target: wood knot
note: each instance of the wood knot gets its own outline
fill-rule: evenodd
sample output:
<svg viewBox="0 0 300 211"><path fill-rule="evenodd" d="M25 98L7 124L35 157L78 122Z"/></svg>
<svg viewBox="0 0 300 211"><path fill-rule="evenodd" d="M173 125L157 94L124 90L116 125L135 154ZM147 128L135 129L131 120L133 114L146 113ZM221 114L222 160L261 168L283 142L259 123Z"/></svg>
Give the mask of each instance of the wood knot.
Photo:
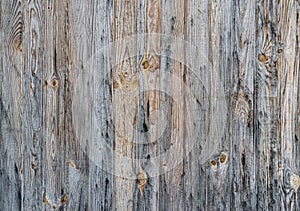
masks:
<svg viewBox="0 0 300 211"><path fill-rule="evenodd" d="M50 205L50 203L48 199L47 200L46 192L44 192L43 195L43 203L46 205Z"/></svg>
<svg viewBox="0 0 300 211"><path fill-rule="evenodd" d="M141 195L143 195L143 190L146 185L147 181L147 175L143 170L141 166L142 165L139 165L138 178L138 188L140 191Z"/></svg>
<svg viewBox="0 0 300 211"><path fill-rule="evenodd" d="M248 96L244 91L240 90L238 94L236 96L234 108L235 108L234 113L236 118L241 120L250 122L250 115L251 105L251 101Z"/></svg>
<svg viewBox="0 0 300 211"><path fill-rule="evenodd" d="M227 160L227 154L224 152L223 151L220 155L220 156L219 160L221 164L225 163Z"/></svg>
<svg viewBox="0 0 300 211"><path fill-rule="evenodd" d="M216 160L215 159L211 159L213 160L210 160L210 163L209 161L212 171L216 172L218 169L218 164Z"/></svg>
<svg viewBox="0 0 300 211"><path fill-rule="evenodd" d="M33 169L35 169L35 164L32 160L31 167Z"/></svg>
<svg viewBox="0 0 300 211"><path fill-rule="evenodd" d="M147 70L153 72L158 69L160 65L158 64L160 63L159 60L159 56L155 55L144 55L141 63L141 69L146 71Z"/></svg>
<svg viewBox="0 0 300 211"><path fill-rule="evenodd" d="M61 198L60 203L62 205L64 205L66 203L67 199L67 195L65 192Z"/></svg>
<svg viewBox="0 0 300 211"><path fill-rule="evenodd" d="M129 75L128 72L124 72L123 75L125 79L127 79Z"/></svg>
<svg viewBox="0 0 300 211"><path fill-rule="evenodd" d="M21 53L23 50L23 46L21 42L20 44L17 48Z"/></svg>
<svg viewBox="0 0 300 211"><path fill-rule="evenodd" d="M71 160L68 161L68 162L70 166L70 167L75 168L76 168L76 167L75 163Z"/></svg>
<svg viewBox="0 0 300 211"><path fill-rule="evenodd" d="M258 60L261 62L265 62L267 59L266 55L264 54L259 54L258 56Z"/></svg>
<svg viewBox="0 0 300 211"><path fill-rule="evenodd" d="M210 162L211 166L216 166L217 164L218 163L214 160L211 160Z"/></svg>
<svg viewBox="0 0 300 211"><path fill-rule="evenodd" d="M46 192L44 192L43 195L43 203L46 205L51 207L52 205L53 210L55 210L59 207L65 204L66 204L67 200L67 195L68 194L64 193L61 198L58 206L55 204L51 204L46 195Z"/></svg>
<svg viewBox="0 0 300 211"><path fill-rule="evenodd" d="M146 60L142 62L142 68L143 70L147 70L150 66L149 62Z"/></svg>
<svg viewBox="0 0 300 211"><path fill-rule="evenodd" d="M291 174L290 181L291 187L293 188L294 192L298 192L297 191L300 185L300 177L298 175L294 174L292 176Z"/></svg>
<svg viewBox="0 0 300 211"><path fill-rule="evenodd" d="M119 87L120 84L122 89L122 90L126 92L128 92L134 90L138 87L138 81L137 74L130 73L126 72L122 73L120 73L118 74L119 82L115 81L114 83L113 81L113 85L115 89Z"/></svg>
<svg viewBox="0 0 300 211"><path fill-rule="evenodd" d="M53 78L55 79L52 79L51 83L53 87L57 87L57 83L58 85L57 79Z"/></svg>
<svg viewBox="0 0 300 211"><path fill-rule="evenodd" d="M116 89L120 86L119 85L117 81L114 81L113 84L113 88Z"/></svg>

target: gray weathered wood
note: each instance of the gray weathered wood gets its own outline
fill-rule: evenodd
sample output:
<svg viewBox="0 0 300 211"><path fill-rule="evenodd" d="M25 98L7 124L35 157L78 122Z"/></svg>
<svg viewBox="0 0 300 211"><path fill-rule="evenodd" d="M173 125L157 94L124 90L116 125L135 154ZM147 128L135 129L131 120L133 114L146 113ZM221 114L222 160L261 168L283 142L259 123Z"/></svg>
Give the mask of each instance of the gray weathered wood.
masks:
<svg viewBox="0 0 300 211"><path fill-rule="evenodd" d="M300 210L300 142L299 34L300 26L299 14L300 6L298 0L244 0L238 1L222 0L109 0L105 1L77 0L44 1L40 0L1 0L0 5L0 156L0 210Z"/></svg>

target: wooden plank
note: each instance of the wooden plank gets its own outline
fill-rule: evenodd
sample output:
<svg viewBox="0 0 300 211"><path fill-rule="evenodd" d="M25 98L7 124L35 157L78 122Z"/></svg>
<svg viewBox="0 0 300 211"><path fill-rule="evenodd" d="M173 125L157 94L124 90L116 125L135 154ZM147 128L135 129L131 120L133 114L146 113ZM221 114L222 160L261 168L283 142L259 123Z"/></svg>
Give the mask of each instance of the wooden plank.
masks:
<svg viewBox="0 0 300 211"><path fill-rule="evenodd" d="M24 22L22 6L22 1L1 1L0 5L0 42L1 40L0 78L1 85L0 86L0 122L0 140L1 146L0 151L1 155L0 170L0 199L1 209L19 210L23 208L23 172L24 168L23 163L23 158L24 154L23 147L23 131L25 131L25 127L23 124L23 83L25 59L22 51L24 44L23 38L24 28Z"/></svg>
<svg viewBox="0 0 300 211"><path fill-rule="evenodd" d="M255 10L255 6L254 2L248 1L243 1L233 4L234 16L235 18L233 22L234 26L234 40L235 46L232 77L232 91L233 96L232 103L232 112L233 117L232 122L232 143L231 147L232 157L233 180L232 189L233 193L234 193L231 206L238 209L255 209L256 205L255 182L255 177L249 172L254 172L255 165L253 136L254 132L252 123L253 119L253 100L254 91L253 84L255 64L254 62L255 50L255 14L252 12Z"/></svg>
<svg viewBox="0 0 300 211"><path fill-rule="evenodd" d="M184 210L183 195L184 187L182 181L183 172L184 146L186 138L185 133L187 120L184 95L185 90L183 76L185 73L185 66L184 61L185 49L179 49L175 52L171 50L167 53L159 52L167 49L159 49L162 47L150 44L152 52L156 55L155 51L158 51L161 65L159 65L159 69L153 73L158 75L158 79L159 83L157 87L158 110L165 119L156 120L158 125L164 129L163 133L156 137L158 144L158 153L164 155L166 151L171 152L170 155L161 159L160 167L163 171L159 177L159 196L157 200L158 210ZM166 11L164 16L159 17L161 24L154 32L169 35L170 46L175 46L177 41L183 41L185 34L185 1L179 1L173 2L162 2L160 8L157 8L157 12ZM161 37L157 36L159 40L153 39L153 41L161 44L165 48L163 41L159 42ZM151 100L150 103L150 119L151 117ZM167 76L172 79L166 80ZM175 59L181 58L180 61ZM170 88L170 92L166 91Z"/></svg>
<svg viewBox="0 0 300 211"><path fill-rule="evenodd" d="M113 41L114 37L113 30L114 30L113 1L107 2L102 1L93 3L92 40L92 55L95 54L91 59L84 62L91 62L94 70L94 81L97 82L95 86L95 90L97 94L94 98L100 97L100 103L97 99L97 104L101 106L101 110L96 109L95 113L97 117L96 121L94 123L97 127L101 129L101 134L102 142L106 143L108 142L112 147L112 137L114 137L111 106L112 93L109 91L112 87L113 81L111 75L111 65L108 61L104 59L107 55L99 50L103 48ZM90 193L88 201L90 201L89 206L89 210L110 210L115 209L116 206L113 201L114 187L114 178L111 173L103 166L112 166L114 161L109 157L104 157L102 161L103 165L97 165L93 162L90 161L89 168L89 175L95 175L93 176L89 176L89 188L88 193ZM97 73L97 70L103 70L104 77ZM105 95L109 100L109 102L103 102ZM82 9L84 9L84 1L81 4ZM82 30L78 28L79 34ZM97 36L97 34L101 34L101 36Z"/></svg>
<svg viewBox="0 0 300 211"><path fill-rule="evenodd" d="M121 44L116 46L116 54L114 60L112 76L113 80L112 101L112 115L111 117L115 127L113 144L113 150L117 155L114 159L114 167L112 173L116 175L113 181L113 187L121 187L120 191L115 191L114 195L113 203L116 210L126 209L131 210L134 206L132 199L135 191L138 191L134 178L136 177L137 173L137 166L142 164L135 163L134 155L135 131L134 127L138 102L138 87L137 74L136 41L129 42L127 38L136 34L137 12L136 8L137 2L134 0L121 1L117 0L113 1L114 9L114 33L114 42L121 42ZM124 158L129 158L127 163L123 162ZM129 178L131 174L133 178Z"/></svg>
<svg viewBox="0 0 300 211"><path fill-rule="evenodd" d="M45 165L42 151L43 145L43 109L41 105L43 104L43 92L44 82L43 78L44 60L44 10L43 2L37 1L35 2L27 2L23 5L24 7L23 14L25 31L23 37L25 44L23 48L25 61L24 70L24 99L24 114L23 123L26 130L24 130L23 143L23 151L24 155L23 162L23 181L27 181L23 183L23 209L37 209L43 207L42 195L44 191L43 186L43 178L44 170L43 165Z"/></svg>
<svg viewBox="0 0 300 211"><path fill-rule="evenodd" d="M211 2L203 1L190 1L187 6L187 14L192 14L187 17L187 40L197 47L198 54L195 55L191 52L187 52L187 59L191 59L197 68L192 70L197 73L201 80L205 82L205 87L197 87L192 83L188 85L197 92L203 88L209 97L207 109L202 118L205 126L203 129L205 132L203 141L198 140L202 137L197 138L198 142L193 148L190 155L185 162L185 174L184 178L185 184L185 201L187 210L201 210L228 209L230 206L230 197L226 194L230 189L229 181L231 180L228 169L230 164L229 151L230 147L229 132L229 127L225 133L225 129L230 120L225 118L230 110L226 110L228 105L224 106L228 99L225 99L225 89L230 89L230 72L224 70L230 65L231 39L231 35L227 32L232 30L231 20L229 14L231 14L231 6L229 2L224 2L215 1ZM199 81L192 79L194 75L190 75L190 81L199 83ZM218 116L211 115L219 112Z"/></svg>
<svg viewBox="0 0 300 211"><path fill-rule="evenodd" d="M68 46L65 39L68 32L66 26L67 23L66 12L69 6L67 1L63 1L59 2L46 2L45 7L46 14L45 21L44 48L46 49L45 56L43 78L44 82L43 93L43 102L42 106L43 112L43 146L42 154L44 166L43 167L43 193L41 194L43 197L43 209L57 209L64 206L64 200L61 200L66 193L67 175L67 170L68 164L66 158L66 138L65 128L66 112L66 101L68 97L66 93L68 72Z"/></svg>
<svg viewBox="0 0 300 211"><path fill-rule="evenodd" d="M284 2L270 1L260 2L257 6L258 16L258 20L257 24L258 34L256 54L257 58L257 69L255 81L256 89L256 120L255 124L257 145L257 186L258 196L262 199L258 201L258 208L269 207L275 209L279 207L283 209L297 209L299 203L297 198L294 194L295 190L291 188L294 178L296 182L300 171L295 169L299 159L295 161L295 154L298 148L297 137L295 129L297 128L295 115L297 115L297 98L299 62L299 52L296 47L297 31L297 2L292 1Z"/></svg>
<svg viewBox="0 0 300 211"><path fill-rule="evenodd" d="M78 89L83 87L78 86L79 76L83 80L89 75L89 71L91 71L87 64L90 60L92 52L92 38L91 34L93 25L94 4L90 1L66 1L65 3L66 7L64 21L66 33L64 35L64 41L67 48L63 49L67 52L65 54L66 64L60 64L59 69L63 72L65 72L64 84L65 88L63 90L65 93L65 107L64 127L66 147L65 166L65 173L67 174L66 183L66 206L65 204L66 210L72 210L95 209L99 207L95 205L94 194L97 192L93 191L97 186L92 178L99 179L95 177L89 177L90 172L96 175L99 174L95 169L93 162L89 160L87 150L82 146L80 136L78 130L78 125L82 125L85 120L82 116L76 115L75 110L82 111L77 108L82 108L86 109L91 104L81 104L75 102L81 102L82 99L78 99L76 93ZM91 139L91 128L87 121L86 125L88 128L84 128L86 132L85 134L86 139ZM86 90L85 94L90 90L86 87L83 88ZM74 122L78 122L78 124L74 124ZM84 14L90 14L88 16Z"/></svg>

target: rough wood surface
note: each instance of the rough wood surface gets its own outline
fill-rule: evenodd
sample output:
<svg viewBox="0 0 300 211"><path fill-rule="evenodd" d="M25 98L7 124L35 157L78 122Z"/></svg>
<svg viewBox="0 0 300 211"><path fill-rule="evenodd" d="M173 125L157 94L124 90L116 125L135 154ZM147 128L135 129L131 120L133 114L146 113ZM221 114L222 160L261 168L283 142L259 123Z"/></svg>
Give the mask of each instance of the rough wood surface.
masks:
<svg viewBox="0 0 300 211"><path fill-rule="evenodd" d="M299 49L300 5L298 0L200 0L109 0L105 1L79 0L1 0L0 5L0 157L0 210L300 210L300 105L300 53Z"/></svg>

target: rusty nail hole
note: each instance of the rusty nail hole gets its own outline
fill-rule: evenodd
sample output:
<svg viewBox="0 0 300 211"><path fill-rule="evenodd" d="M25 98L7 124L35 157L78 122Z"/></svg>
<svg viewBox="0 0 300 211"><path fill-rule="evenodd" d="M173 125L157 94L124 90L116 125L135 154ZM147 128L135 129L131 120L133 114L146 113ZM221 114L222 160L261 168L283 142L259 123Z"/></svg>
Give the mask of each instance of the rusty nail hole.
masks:
<svg viewBox="0 0 300 211"><path fill-rule="evenodd" d="M54 205L53 204L53 208L55 211L57 207Z"/></svg>
<svg viewBox="0 0 300 211"><path fill-rule="evenodd" d="M44 85L47 86L48 84L47 80L44 80Z"/></svg>
<svg viewBox="0 0 300 211"><path fill-rule="evenodd" d="M114 89L117 89L119 86L118 82L114 81L113 84Z"/></svg>
<svg viewBox="0 0 300 211"><path fill-rule="evenodd" d="M221 153L220 158L220 163L224 163L226 161L227 157L225 153Z"/></svg>
<svg viewBox="0 0 300 211"><path fill-rule="evenodd" d="M142 68L144 69L148 69L150 65L148 61L146 60L142 62Z"/></svg>
<svg viewBox="0 0 300 211"><path fill-rule="evenodd" d="M258 56L258 60L261 62L263 62L267 60L266 56L263 54L259 54Z"/></svg>
<svg viewBox="0 0 300 211"><path fill-rule="evenodd" d="M214 166L217 164L215 160L211 160L210 163L213 167Z"/></svg>
<svg viewBox="0 0 300 211"><path fill-rule="evenodd" d="M55 87L57 86L57 81L58 80L54 79L52 81L52 86Z"/></svg>

